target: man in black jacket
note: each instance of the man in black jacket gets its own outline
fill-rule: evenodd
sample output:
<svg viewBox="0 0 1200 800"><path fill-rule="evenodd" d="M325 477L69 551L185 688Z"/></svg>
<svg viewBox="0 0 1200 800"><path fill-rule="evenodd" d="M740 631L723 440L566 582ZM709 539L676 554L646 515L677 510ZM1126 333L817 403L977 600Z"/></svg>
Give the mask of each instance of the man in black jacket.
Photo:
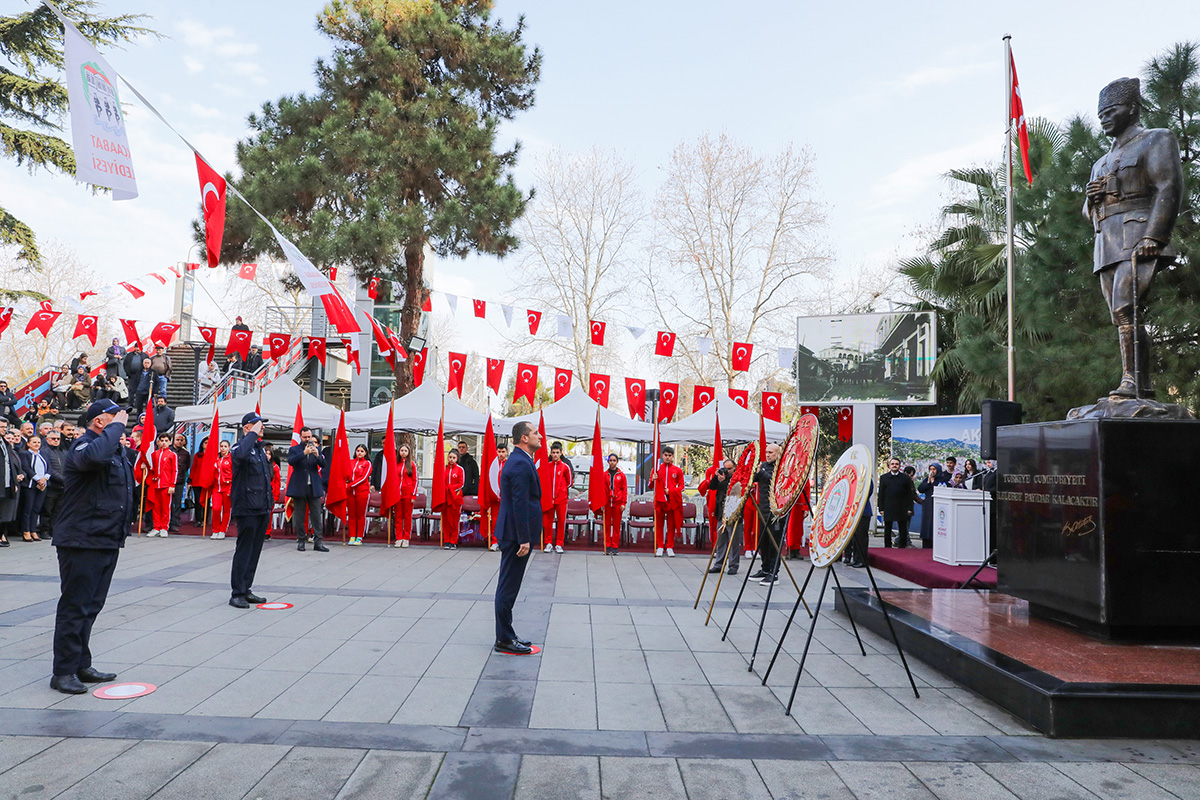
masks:
<svg viewBox="0 0 1200 800"><path fill-rule="evenodd" d="M155 405L153 411L153 415L156 433L158 435L165 433L172 433L175 423L175 411L167 405L165 396L159 395L156 399Z"/></svg>
<svg viewBox="0 0 1200 800"><path fill-rule="evenodd" d="M109 399L92 402L80 419L86 430L64 457L65 484L59 516L54 525L53 545L57 548L61 587L53 642L54 658L51 688L67 694L87 693L86 683L115 681L116 674L97 672L92 666L89 642L94 621L104 605L118 557L135 513L133 473L121 452L121 441L128 415Z"/></svg>
<svg viewBox="0 0 1200 800"><path fill-rule="evenodd" d="M264 603L265 599L254 594L251 590L273 506L272 479L273 469L261 442L263 425L267 420L252 411L242 418L243 437L232 448L231 516L237 527L237 537L231 572L231 606L245 610L251 604Z"/></svg>
<svg viewBox="0 0 1200 800"><path fill-rule="evenodd" d="M52 539L52 526L57 515L64 488L65 451L61 448L62 436L60 430L52 428L44 434L45 445L39 451L49 464L50 475L44 495L38 531L39 538Z"/></svg>
<svg viewBox="0 0 1200 800"><path fill-rule="evenodd" d="M883 515L884 531L884 547L892 547L892 528L894 523L898 528L895 543L896 548L907 548L909 544L908 524L913 512L916 495L915 488L911 479L900 470L901 463L899 458L890 458L889 463L889 471L880 476L878 486L878 503Z"/></svg>
<svg viewBox="0 0 1200 800"><path fill-rule="evenodd" d="M15 411L16 399L14 394L9 388L7 381L0 381L0 417L7 419L12 425L18 425L20 420Z"/></svg>
<svg viewBox="0 0 1200 800"><path fill-rule="evenodd" d="M172 506L168 533L178 533L180 525L180 520L183 500L185 496L184 488L190 474L192 456L187 447L187 441L183 434L178 433L174 436L172 450L176 454L177 466L177 473L176 490L172 498Z"/></svg>
<svg viewBox="0 0 1200 800"><path fill-rule="evenodd" d="M322 475L328 468L328 461L322 456L310 428L305 427L300 430L301 442L289 449L288 461L290 468L286 493L294 502L292 519L297 536L297 550L305 551L305 520L313 538L314 550L320 552L329 552L322 543L323 537L322 513L325 490Z"/></svg>
<svg viewBox="0 0 1200 800"><path fill-rule="evenodd" d="M780 543L783 532L782 522L772 520L770 505L770 490L780 450L779 445L770 442L765 448L763 460L753 478L756 488L759 513L758 520L758 547L763 561L759 572L750 578L761 578L760 585L769 585L776 582L780 556Z"/></svg>
<svg viewBox="0 0 1200 800"><path fill-rule="evenodd" d="M145 355L141 350L137 342L131 344L124 358L123 363L126 378L126 382L130 395L130 402L135 408L138 404L137 399L143 368L143 363L146 359Z"/></svg>
<svg viewBox="0 0 1200 800"><path fill-rule="evenodd" d="M241 369L250 373L255 373L262 367L264 360L260 348L256 345L251 345L248 356Z"/></svg>
<svg viewBox="0 0 1200 800"><path fill-rule="evenodd" d="M480 469L478 463L470 453L468 443L464 441L458 441L458 464L464 471L464 483L463 492L464 496L478 496L479 492Z"/></svg>

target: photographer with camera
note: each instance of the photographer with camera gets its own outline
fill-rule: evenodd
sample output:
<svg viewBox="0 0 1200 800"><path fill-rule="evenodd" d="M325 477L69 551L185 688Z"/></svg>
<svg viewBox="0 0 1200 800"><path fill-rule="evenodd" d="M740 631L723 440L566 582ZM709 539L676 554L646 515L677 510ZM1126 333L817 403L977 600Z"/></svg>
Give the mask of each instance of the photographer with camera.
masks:
<svg viewBox="0 0 1200 800"><path fill-rule="evenodd" d="M716 559L709 571L713 574L719 573L726 562L725 554L729 550L728 563L728 574L733 575L737 574L742 550L742 536L741 523L721 529L725 515L725 506L735 465L732 460L726 459L718 466L710 467L704 481L699 485L698 490L706 496L706 502L709 512L710 532L714 534L721 530L715 546Z"/></svg>
<svg viewBox="0 0 1200 800"><path fill-rule="evenodd" d="M306 524L312 538L314 552L329 552L322 542L323 523L322 514L325 493L322 472L328 469L328 461L322 454L310 428L304 427L300 431L301 443L291 446L287 460L291 468L286 491L286 495L294 500L293 523L297 537L297 551L304 551L306 540L305 528Z"/></svg>

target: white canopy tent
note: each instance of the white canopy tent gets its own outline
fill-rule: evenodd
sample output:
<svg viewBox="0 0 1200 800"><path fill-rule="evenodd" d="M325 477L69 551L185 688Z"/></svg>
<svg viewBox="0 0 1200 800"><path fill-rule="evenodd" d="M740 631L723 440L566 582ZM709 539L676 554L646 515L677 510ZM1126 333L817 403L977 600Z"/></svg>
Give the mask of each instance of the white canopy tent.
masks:
<svg viewBox="0 0 1200 800"><path fill-rule="evenodd" d="M639 442L651 442L653 437L653 427L650 423L630 419L602 407L579 387L575 387L571 392L560 400L541 409L544 418L547 436L552 439L579 440L590 439L594 433L597 407L600 413L601 437L607 440ZM539 411L521 416L494 420L497 434L509 435L514 424L520 421L527 421L536 426L539 421Z"/></svg>
<svg viewBox="0 0 1200 800"><path fill-rule="evenodd" d="M719 413L723 444L758 441L760 428L759 415L738 405L727 393L718 397L697 412L677 422L660 426L660 437L663 442L684 442L713 446L715 425ZM765 431L768 441L782 444L790 429L784 424L765 419Z"/></svg>
<svg viewBox="0 0 1200 800"><path fill-rule="evenodd" d="M262 416L269 420L268 425L291 428L294 422L297 404L301 403L304 423L311 428L335 429L339 422L340 410L303 390L291 379L281 378L270 382L260 393L254 392L216 403L221 425L238 425L245 414L255 411L256 405L260 406ZM214 403L201 404L176 408L176 424L197 423L208 423L212 421Z"/></svg>
<svg viewBox="0 0 1200 800"><path fill-rule="evenodd" d="M429 434L436 434L442 413L444 396L445 422L444 431L446 435L463 433L482 434L486 431L487 415L468 407L452 394L443 392L435 382L430 379L407 394L393 401L395 430ZM382 404L370 408L348 412L346 416L347 429L359 431L386 431L389 405Z"/></svg>

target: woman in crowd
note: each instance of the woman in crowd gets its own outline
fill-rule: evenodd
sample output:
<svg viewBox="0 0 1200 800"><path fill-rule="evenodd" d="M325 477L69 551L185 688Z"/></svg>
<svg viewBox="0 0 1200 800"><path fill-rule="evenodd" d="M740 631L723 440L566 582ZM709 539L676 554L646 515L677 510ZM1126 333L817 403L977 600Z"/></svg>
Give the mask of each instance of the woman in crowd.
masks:
<svg viewBox="0 0 1200 800"><path fill-rule="evenodd" d="M227 440L222 440L218 446L218 456L214 469L213 492L212 498L213 510L213 539L224 539L227 533L230 519L230 507L232 480L231 446Z"/></svg>
<svg viewBox="0 0 1200 800"><path fill-rule="evenodd" d="M39 517L50 475L48 460L40 453L41 445L41 437L34 435L27 440L26 449L18 451L24 480L20 484L20 502L19 519L23 540L27 542L40 541L37 531L39 524Z"/></svg>
<svg viewBox="0 0 1200 800"><path fill-rule="evenodd" d="M0 546L7 547L9 544L5 534L16 525L18 510L20 485L26 475L22 470L16 445L19 440L19 434L15 429L7 428L0 443Z"/></svg>
<svg viewBox="0 0 1200 800"><path fill-rule="evenodd" d="M410 546L414 501L419 485L419 478L415 462L412 457L409 444L402 444L397 453L397 466L400 483L400 499L394 511L396 530L396 546L406 548Z"/></svg>
<svg viewBox="0 0 1200 800"><path fill-rule="evenodd" d="M976 461L969 458L965 460L964 469L962 476L962 483L964 488L975 488L974 482L979 473Z"/></svg>
<svg viewBox="0 0 1200 800"><path fill-rule="evenodd" d="M358 444L355 449L349 473L346 477L348 514L349 540L348 544L357 546L362 544L363 535L366 527L366 515L370 492L370 478L372 467L366 445Z"/></svg>
<svg viewBox="0 0 1200 800"><path fill-rule="evenodd" d="M922 519L920 537L925 548L931 547L933 532L933 489L939 484L940 468L936 462L930 464L925 479L918 485L917 490L923 497L918 500L922 505Z"/></svg>
<svg viewBox="0 0 1200 800"><path fill-rule="evenodd" d="M80 352L72 361L70 364L70 371L72 374L76 374L81 366L84 368L84 375L86 376L90 371L89 357L85 352Z"/></svg>
<svg viewBox="0 0 1200 800"><path fill-rule="evenodd" d="M127 352L125 348L119 344L119 339L114 337L106 351L105 358L106 377L110 380L121 376L121 369L122 361Z"/></svg>

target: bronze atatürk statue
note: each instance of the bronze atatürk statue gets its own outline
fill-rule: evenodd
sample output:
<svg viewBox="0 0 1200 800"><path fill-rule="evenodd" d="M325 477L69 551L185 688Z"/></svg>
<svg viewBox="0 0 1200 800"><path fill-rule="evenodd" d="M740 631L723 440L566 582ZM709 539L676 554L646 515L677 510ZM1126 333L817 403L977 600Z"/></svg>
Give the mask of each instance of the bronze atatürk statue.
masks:
<svg viewBox="0 0 1200 800"><path fill-rule="evenodd" d="M1153 398L1149 375L1149 338L1145 328L1144 303L1156 272L1172 263L1173 255L1170 239L1183 197L1183 178L1177 138L1167 129L1147 129L1139 123L1141 103L1138 78L1122 78L1111 83L1100 92L1098 113L1103 131L1114 139L1110 151L1092 167L1084 211L1095 227L1094 269L1118 332L1123 373L1119 386L1109 394L1114 399Z"/></svg>

